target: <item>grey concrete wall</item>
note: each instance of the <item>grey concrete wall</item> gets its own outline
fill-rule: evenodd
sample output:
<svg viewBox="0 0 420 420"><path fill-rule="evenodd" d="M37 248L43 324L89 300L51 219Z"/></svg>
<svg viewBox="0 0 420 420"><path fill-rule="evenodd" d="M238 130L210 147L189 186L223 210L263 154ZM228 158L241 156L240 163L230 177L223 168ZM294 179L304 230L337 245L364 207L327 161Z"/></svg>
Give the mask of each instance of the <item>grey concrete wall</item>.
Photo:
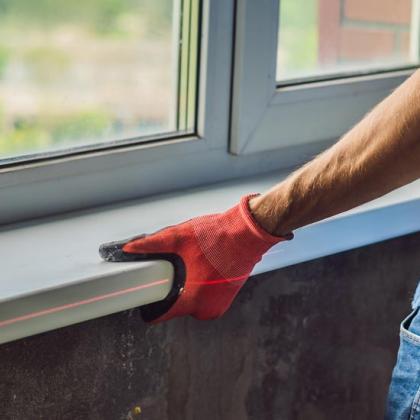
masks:
<svg viewBox="0 0 420 420"><path fill-rule="evenodd" d="M409 300L420 274L420 233L258 276L247 283L229 312L221 320L205 322L188 319L180 319L156 326L147 326L141 320L137 309L0 346L0 419L94 419L198 420L287 419L358 419L378 419L382 417L387 388L398 345L398 328L400 320L409 310Z"/></svg>

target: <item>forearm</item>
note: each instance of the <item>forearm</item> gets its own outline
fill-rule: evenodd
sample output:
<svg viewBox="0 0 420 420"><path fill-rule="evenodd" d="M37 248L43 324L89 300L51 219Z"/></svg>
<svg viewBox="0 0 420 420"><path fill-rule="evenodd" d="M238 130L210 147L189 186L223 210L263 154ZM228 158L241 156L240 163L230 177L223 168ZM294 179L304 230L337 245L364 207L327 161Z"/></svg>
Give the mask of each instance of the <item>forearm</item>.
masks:
<svg viewBox="0 0 420 420"><path fill-rule="evenodd" d="M285 234L295 229L347 210L385 194L420 177L420 71L418 71L381 103L335 145L295 172L284 181L265 194L254 199L250 203L251 210L259 223L269 232L279 235Z"/></svg>

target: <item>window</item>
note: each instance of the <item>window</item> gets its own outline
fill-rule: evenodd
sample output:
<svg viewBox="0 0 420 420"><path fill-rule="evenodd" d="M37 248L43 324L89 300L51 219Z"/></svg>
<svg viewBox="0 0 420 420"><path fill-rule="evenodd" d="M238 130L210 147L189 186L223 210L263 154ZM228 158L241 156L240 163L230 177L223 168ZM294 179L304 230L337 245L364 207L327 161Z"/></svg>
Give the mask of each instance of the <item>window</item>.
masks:
<svg viewBox="0 0 420 420"><path fill-rule="evenodd" d="M419 2L405 0L379 0L100 0L55 1L0 0L0 208L0 224L122 201L233 178L292 167L305 161L333 142L373 106L410 75L418 61ZM357 39L354 30L368 28L368 32L389 31L393 40L392 50L374 42L361 42L353 52ZM385 10L395 10L393 17L399 22L389 22ZM361 13L369 13L373 22L366 23ZM350 26L353 36L342 35Z"/></svg>
<svg viewBox="0 0 420 420"><path fill-rule="evenodd" d="M70 7L76 27L94 21L87 12L93 4L112 20L120 14L112 31L107 21L103 29L101 20L96 20L100 30L95 37L101 40L101 48L113 39L122 48L115 49L115 54L123 54L141 68L149 68L148 60L153 63L153 73L150 80L142 81L147 97L136 91L136 100L130 98L129 115L137 115L137 107L152 115L162 116L158 126L156 117L148 119L148 123L127 125L111 124L111 128L120 129L120 136L114 131L95 131L92 136L76 135L59 146L46 142L36 148L29 144L34 137L29 134L27 146L21 148L9 146L0 157L0 224L4 224L166 192L233 176L230 155L226 152L229 129L231 70L233 40L234 4L232 0L81 0L75 2L43 0L39 3L26 0L0 0L0 21L6 13L10 14L11 33L15 31L13 20L20 22L24 20L35 21L36 8L53 7L51 22L56 23L60 15L67 21ZM136 34L138 24L153 19L149 38L154 40L147 56L141 56L141 63L131 49L125 47L121 40L130 36L123 31L125 25ZM158 95L169 87L168 95L175 103ZM165 15L166 30L155 23ZM88 88L97 85L97 78L90 78ZM7 123L7 134L16 129L13 124ZM154 111L147 104L158 104L163 107ZM30 42L22 31L22 45ZM15 54L10 43L6 54ZM97 66L93 59L85 57L92 66ZM0 136L4 137L6 129L1 128ZM103 30L111 30L111 34L102 34ZM113 74L117 80L122 72ZM58 2L66 12L61 13ZM166 86L158 84L166 79ZM125 8L130 8L130 13L124 13ZM105 105L102 100L97 102L101 106ZM142 44L138 38L137 49ZM162 49L156 52L156 44ZM146 85L151 82L153 89Z"/></svg>
<svg viewBox="0 0 420 420"><path fill-rule="evenodd" d="M369 71L412 64L418 62L418 25L412 11L412 0L280 0L277 58L277 81L282 82L295 79L322 76L326 78L335 74L356 72L363 70Z"/></svg>
<svg viewBox="0 0 420 420"><path fill-rule="evenodd" d="M303 156L307 155L304 149L318 143L324 147L334 141L360 119L370 109L406 78L418 63L419 55L419 3L406 0L269 0L257 4L251 0L246 0L238 2L238 16L241 21L237 26L237 48L236 52L231 151L238 155L296 147Z"/></svg>
<svg viewBox="0 0 420 420"><path fill-rule="evenodd" d="M31 0L2 0L0 7L0 159L23 158L39 153L50 153L59 149L62 153L89 145L97 147L125 141L142 141L155 135L164 136L193 132L195 127L195 112L199 10L197 1L158 0L42 0L35 2Z"/></svg>

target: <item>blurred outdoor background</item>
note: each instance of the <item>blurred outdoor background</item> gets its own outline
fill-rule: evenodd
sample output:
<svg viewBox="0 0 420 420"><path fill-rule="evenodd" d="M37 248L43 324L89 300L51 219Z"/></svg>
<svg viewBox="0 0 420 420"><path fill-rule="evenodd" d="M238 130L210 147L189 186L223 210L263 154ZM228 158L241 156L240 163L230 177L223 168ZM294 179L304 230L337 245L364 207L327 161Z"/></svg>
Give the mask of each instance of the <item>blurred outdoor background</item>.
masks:
<svg viewBox="0 0 420 420"><path fill-rule="evenodd" d="M416 29L411 27L412 0L281 0L280 9L277 66L277 81L298 78L304 78L346 71L377 69L382 67L404 65L418 62L418 50L410 54L411 31L418 37L418 21Z"/></svg>
<svg viewBox="0 0 420 420"><path fill-rule="evenodd" d="M175 118L176 84L175 70L177 46L173 42L173 0L0 0L0 157L99 141L105 141L173 130Z"/></svg>

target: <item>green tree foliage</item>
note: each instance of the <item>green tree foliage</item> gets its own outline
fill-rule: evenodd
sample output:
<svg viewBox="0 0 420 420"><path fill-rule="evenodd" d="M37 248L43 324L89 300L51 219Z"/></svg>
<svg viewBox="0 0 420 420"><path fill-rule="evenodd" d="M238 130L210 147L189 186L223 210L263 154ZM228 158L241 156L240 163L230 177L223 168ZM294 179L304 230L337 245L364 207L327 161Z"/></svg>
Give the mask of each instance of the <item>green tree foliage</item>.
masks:
<svg viewBox="0 0 420 420"><path fill-rule="evenodd" d="M0 45L0 81L2 77L7 65L10 54L10 53L9 49Z"/></svg>
<svg viewBox="0 0 420 420"><path fill-rule="evenodd" d="M125 14L135 13L146 16L149 29L153 31L156 25L167 27L171 20L173 4L171 0L35 0L0 0L0 20L10 20L16 25L34 26L39 27L41 23L46 28L65 23L85 24L99 33L105 34L118 29L118 19Z"/></svg>
<svg viewBox="0 0 420 420"><path fill-rule="evenodd" d="M38 149L50 147L50 145L71 143L73 145L87 140L99 138L112 128L112 121L108 114L100 110L86 110L62 116L39 118L17 118L14 122L12 127L6 127L0 107L0 152L7 154L14 154L22 152L30 152Z"/></svg>
<svg viewBox="0 0 420 420"><path fill-rule="evenodd" d="M286 54L286 69L288 73L295 71L299 71L313 68L317 62L318 30L318 19L317 12L318 0L282 0L280 4L280 29L279 40L281 48Z"/></svg>
<svg viewBox="0 0 420 420"><path fill-rule="evenodd" d="M106 130L110 128L111 122L110 124L111 118L106 112L102 112L98 110L88 110L68 115L64 117L54 119L50 132L55 143L71 141L73 142L82 141L88 139L94 139L104 134Z"/></svg>

